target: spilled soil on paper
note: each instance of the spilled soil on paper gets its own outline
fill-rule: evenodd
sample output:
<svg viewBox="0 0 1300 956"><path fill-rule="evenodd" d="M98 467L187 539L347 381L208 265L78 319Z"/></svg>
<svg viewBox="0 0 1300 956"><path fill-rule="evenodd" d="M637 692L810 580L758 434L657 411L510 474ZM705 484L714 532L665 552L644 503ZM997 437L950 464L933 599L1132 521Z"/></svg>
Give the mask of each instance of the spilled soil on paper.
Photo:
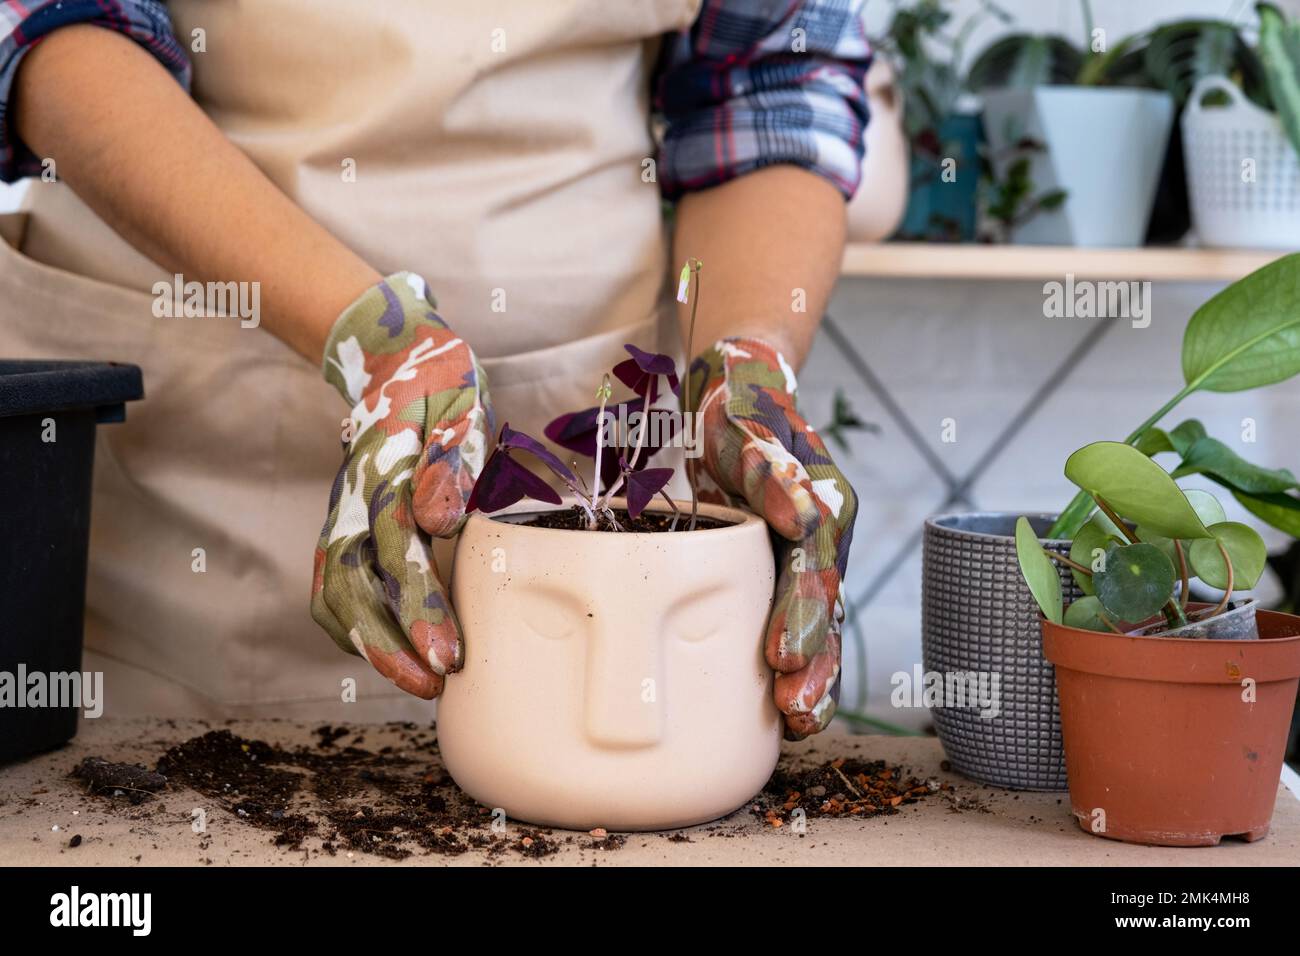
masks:
<svg viewBox="0 0 1300 956"><path fill-rule="evenodd" d="M404 722L367 727L319 726L308 744L284 746L235 733L229 728L213 729L170 746L157 757L154 768L87 757L71 774L88 793L102 798L117 812L131 814L170 791L192 790L210 801L203 809L222 811L242 825L265 832L267 841L287 852L334 855L367 854L397 861L418 855L457 856L468 853L488 864L510 857L544 858L565 850L618 851L630 837L597 829L587 835L511 822L463 794L441 767L434 728ZM901 807L937 796L952 803L952 787L935 779L920 780L901 767L853 758L824 759L817 763L802 763L784 758L763 790L734 817L687 831L635 835L637 839L689 844L703 837L737 838L815 818L870 818L898 813ZM368 733L378 746L366 747Z"/></svg>

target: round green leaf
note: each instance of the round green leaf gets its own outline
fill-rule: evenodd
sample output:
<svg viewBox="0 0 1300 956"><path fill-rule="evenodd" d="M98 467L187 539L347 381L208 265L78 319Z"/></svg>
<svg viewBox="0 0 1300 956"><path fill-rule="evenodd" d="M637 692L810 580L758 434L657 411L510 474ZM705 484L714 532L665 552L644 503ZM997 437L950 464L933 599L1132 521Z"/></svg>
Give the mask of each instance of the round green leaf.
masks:
<svg viewBox="0 0 1300 956"><path fill-rule="evenodd" d="M1103 513L1098 512L1083 525L1073 539L1069 555L1071 560L1085 567L1092 568L1099 558L1103 556L1110 543L1112 523ZM1094 595L1095 591L1092 577L1071 569L1072 576L1085 595Z"/></svg>
<svg viewBox="0 0 1300 956"><path fill-rule="evenodd" d="M1074 452L1067 461L1064 474L1073 482L1094 497L1104 500L1118 515L1165 537L1188 539L1209 537L1209 533L1182 491L1164 469L1132 446L1118 442L1096 442Z"/></svg>
<svg viewBox="0 0 1300 956"><path fill-rule="evenodd" d="M1016 547L1018 559L1025 581L1043 613L1048 619L1056 623L1062 623L1062 604L1061 581L1055 564L1044 551L1037 536L1026 518L1021 516L1016 523Z"/></svg>
<svg viewBox="0 0 1300 956"><path fill-rule="evenodd" d="M1222 505L1214 495L1209 492L1199 489L1186 489L1183 493L1207 529L1212 525L1226 521L1226 513Z"/></svg>
<svg viewBox="0 0 1300 956"><path fill-rule="evenodd" d="M1066 609L1064 615L1064 624L1068 626L1095 631L1107 632L1111 630L1102 618L1104 611L1098 598L1094 596L1086 596L1071 603Z"/></svg>
<svg viewBox="0 0 1300 956"><path fill-rule="evenodd" d="M1188 489L1183 491L1198 516L1206 527L1226 520L1226 514L1222 506L1214 496L1208 492L1197 489ZM1161 549L1175 566L1178 566L1177 553L1173 539L1156 534L1144 526L1138 526L1135 533L1141 541L1155 545Z"/></svg>
<svg viewBox="0 0 1300 956"><path fill-rule="evenodd" d="M1127 545L1111 545L1106 554L1105 568L1094 576L1096 595L1104 609L1115 619L1132 622L1139 622L1157 613L1172 596L1177 574L1172 562L1157 546L1146 543Z"/></svg>
<svg viewBox="0 0 1300 956"><path fill-rule="evenodd" d="M1222 590L1228 586L1227 569L1218 546L1220 541L1228 553L1234 572L1233 589L1248 590L1256 585L1265 567L1267 555L1265 543L1256 531L1248 526L1237 522L1221 522L1208 528L1214 537L1193 542L1189 552L1189 560L1197 576L1208 585Z"/></svg>
<svg viewBox="0 0 1300 956"><path fill-rule="evenodd" d="M1178 562L1174 539L1154 534L1142 526L1138 526L1135 532L1141 541L1155 546L1161 550L1177 568Z"/></svg>

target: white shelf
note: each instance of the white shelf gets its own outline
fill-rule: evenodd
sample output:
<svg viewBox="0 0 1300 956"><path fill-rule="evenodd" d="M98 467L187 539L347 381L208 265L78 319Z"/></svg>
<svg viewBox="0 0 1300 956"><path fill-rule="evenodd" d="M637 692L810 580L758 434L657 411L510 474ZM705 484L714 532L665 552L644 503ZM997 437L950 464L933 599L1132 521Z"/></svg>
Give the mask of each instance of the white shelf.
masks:
<svg viewBox="0 0 1300 956"><path fill-rule="evenodd" d="M1061 279L1068 273L1078 278L1107 280L1196 281L1214 282L1233 281L1287 253L1273 250L1246 250L1175 247L1110 248L907 242L853 243L846 246L841 273L845 277L989 280L1042 280Z"/></svg>

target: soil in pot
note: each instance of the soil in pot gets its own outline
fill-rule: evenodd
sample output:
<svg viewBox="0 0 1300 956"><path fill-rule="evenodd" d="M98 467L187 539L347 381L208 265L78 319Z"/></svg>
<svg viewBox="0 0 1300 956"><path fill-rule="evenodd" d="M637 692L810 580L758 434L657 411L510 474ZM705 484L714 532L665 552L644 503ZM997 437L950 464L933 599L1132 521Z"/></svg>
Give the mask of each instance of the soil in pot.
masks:
<svg viewBox="0 0 1300 956"><path fill-rule="evenodd" d="M689 510L683 511L677 519L674 528L674 515L670 512L644 511L635 518L631 518L626 509L611 509L620 528L615 530L605 515L601 515L596 531L647 533L686 531L690 518ZM508 515L497 519L508 523L534 527L561 530L589 531L586 513L576 505L569 509ZM695 530L708 530L730 526L734 523L696 515Z"/></svg>
<svg viewBox="0 0 1300 956"><path fill-rule="evenodd" d="M1216 640L1108 634L1043 622L1043 644L1046 657L1055 665L1072 809L1081 829L1099 836L1149 845L1209 846L1229 835L1255 841L1267 835L1278 791L1281 766L1300 677L1300 618L1276 612L1257 611L1258 640Z"/></svg>
<svg viewBox="0 0 1300 956"><path fill-rule="evenodd" d="M1136 636L1195 639L1230 640L1256 640L1259 635L1255 616L1258 602L1250 600L1215 615L1213 606L1187 612L1188 623L1171 629L1163 618L1128 632Z"/></svg>

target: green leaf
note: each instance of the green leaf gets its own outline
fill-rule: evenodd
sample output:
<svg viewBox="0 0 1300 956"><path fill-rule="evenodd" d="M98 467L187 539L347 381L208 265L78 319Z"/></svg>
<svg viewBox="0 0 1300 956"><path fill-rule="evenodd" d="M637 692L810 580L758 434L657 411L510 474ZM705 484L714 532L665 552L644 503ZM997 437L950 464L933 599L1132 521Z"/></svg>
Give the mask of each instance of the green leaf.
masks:
<svg viewBox="0 0 1300 956"><path fill-rule="evenodd" d="M1298 156L1300 156L1300 21L1287 21L1281 11L1272 3L1260 3L1256 5L1260 22L1258 44L1260 59L1263 65L1268 87L1282 126Z"/></svg>
<svg viewBox="0 0 1300 956"><path fill-rule="evenodd" d="M1300 487L1295 476L1288 469L1268 469L1248 462L1221 441L1207 437L1199 440L1185 453L1183 461L1171 474L1175 479L1194 474L1206 474L1229 486L1253 494L1269 494L1283 492Z"/></svg>
<svg viewBox="0 0 1300 956"><path fill-rule="evenodd" d="M1151 457L1159 453L1176 451L1168 433L1159 428L1151 427L1142 434L1133 446L1145 455Z"/></svg>
<svg viewBox="0 0 1300 956"><path fill-rule="evenodd" d="M1104 609L1117 620L1140 622L1160 611L1172 596L1177 573L1170 559L1156 546L1145 543L1112 546L1107 551L1104 569L1094 575L1096 595Z"/></svg>
<svg viewBox="0 0 1300 956"><path fill-rule="evenodd" d="M1165 470L1134 447L1118 442L1096 442L1074 452L1066 462L1065 476L1096 499L1101 498L1121 517L1148 528L1156 534L1171 538L1206 538L1209 533L1184 494Z"/></svg>
<svg viewBox="0 0 1300 956"><path fill-rule="evenodd" d="M1111 629L1102 618L1104 612L1099 599L1094 596L1086 596L1073 602L1066 608L1063 623L1067 626L1090 630L1110 633Z"/></svg>
<svg viewBox="0 0 1300 956"><path fill-rule="evenodd" d="M1217 499L1211 493L1198 489L1185 489L1184 493L1204 525L1208 528L1212 524L1226 521L1226 513ZM1143 526L1138 526L1136 532L1138 539L1156 546L1169 558L1177 569L1179 565L1174 539L1158 535Z"/></svg>
<svg viewBox="0 0 1300 956"><path fill-rule="evenodd" d="M1189 390L1200 389L1222 392L1240 391L1282 381L1300 372L1300 253L1293 253L1266 265L1220 291L1194 312L1185 330L1182 353L1183 374Z"/></svg>
<svg viewBox="0 0 1300 956"><path fill-rule="evenodd" d="M1019 517L1016 526L1016 549L1022 575L1045 617L1056 623L1062 623L1062 598L1060 577L1055 564L1043 550L1035 533L1025 517Z"/></svg>
<svg viewBox="0 0 1300 956"><path fill-rule="evenodd" d="M1169 432L1168 436L1174 450L1181 456L1186 456L1190 448L1198 441L1206 437L1207 432L1203 424L1197 419L1188 419L1181 423Z"/></svg>
<svg viewBox="0 0 1300 956"><path fill-rule="evenodd" d="M1069 554L1071 560L1085 567L1092 568L1099 557L1103 556L1111 541L1112 534L1119 534L1111 530L1114 524L1102 513L1098 512L1081 527L1072 542ZM1092 577L1071 569L1072 576L1085 595L1095 595L1095 590ZM1095 553L1100 549L1101 555Z"/></svg>
<svg viewBox="0 0 1300 956"><path fill-rule="evenodd" d="M967 87L973 91L1002 87L1025 88L1050 84L1067 85L1077 78L1084 56L1067 41L1060 37L1013 34L995 41L978 56L967 73Z"/></svg>
<svg viewBox="0 0 1300 956"><path fill-rule="evenodd" d="M1211 525L1226 521L1226 513L1222 505L1214 495L1209 492L1199 489L1184 489L1184 495L1208 530Z"/></svg>
<svg viewBox="0 0 1300 956"><path fill-rule="evenodd" d="M1223 589L1228 587L1227 567L1218 546L1220 541L1228 553L1234 573L1233 589L1249 590L1257 584L1266 564L1267 556L1266 546L1260 535L1247 525L1226 521L1212 525L1209 529L1215 538L1193 541L1189 551L1190 564L1200 580L1213 587Z"/></svg>
<svg viewBox="0 0 1300 956"><path fill-rule="evenodd" d="M1254 495L1230 488L1235 499L1256 517L1273 527L1293 537L1300 538L1300 500L1293 496L1284 494Z"/></svg>

